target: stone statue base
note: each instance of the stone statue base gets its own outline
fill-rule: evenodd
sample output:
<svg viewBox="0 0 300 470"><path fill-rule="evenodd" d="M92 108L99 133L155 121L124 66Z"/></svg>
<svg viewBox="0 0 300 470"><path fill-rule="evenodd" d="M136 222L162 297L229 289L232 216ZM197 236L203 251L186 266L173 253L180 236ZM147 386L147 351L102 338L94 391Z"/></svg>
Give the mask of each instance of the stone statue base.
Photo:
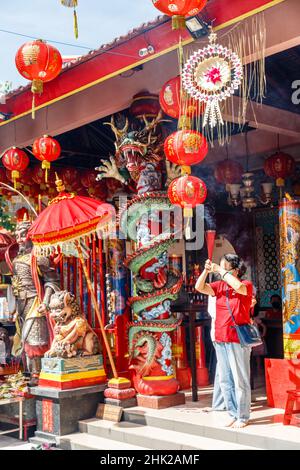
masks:
<svg viewBox="0 0 300 470"><path fill-rule="evenodd" d="M47 443L49 444L54 443L59 444L59 437L70 433L79 432L78 421L88 419L95 417L97 409L99 403L103 403L104 398L103 393L107 385L97 385L93 386L76 388L69 390L61 390L54 388L33 387L29 390L36 400L37 430L34 437L29 440L35 444Z"/></svg>
<svg viewBox="0 0 300 470"><path fill-rule="evenodd" d="M137 405L142 407L156 409L161 409L174 406L185 404L185 394L181 392L172 395L162 396L149 396L138 394L137 397Z"/></svg>
<svg viewBox="0 0 300 470"><path fill-rule="evenodd" d="M49 388L56 388L62 390L68 390L83 387L87 387L106 383L107 379L103 365L103 360L102 355L96 355L92 356L78 357L68 359L60 358L42 358L42 369L39 378L39 387Z"/></svg>
<svg viewBox="0 0 300 470"><path fill-rule="evenodd" d="M105 398L104 400L105 404L111 404L109 405L119 406L123 408L133 407L137 405L136 394L135 389L131 387L131 381L126 378L118 377L120 378L112 379L108 382L108 387L104 393Z"/></svg>

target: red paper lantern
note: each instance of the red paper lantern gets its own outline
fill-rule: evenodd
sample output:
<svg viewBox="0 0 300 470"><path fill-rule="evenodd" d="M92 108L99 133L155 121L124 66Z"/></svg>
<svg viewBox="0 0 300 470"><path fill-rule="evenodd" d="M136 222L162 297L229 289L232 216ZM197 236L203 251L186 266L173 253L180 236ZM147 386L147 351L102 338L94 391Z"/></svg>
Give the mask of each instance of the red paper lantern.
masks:
<svg viewBox="0 0 300 470"><path fill-rule="evenodd" d="M108 197L108 192L107 183L106 179L104 179L100 182L97 181L96 178L98 174L95 170L85 170L82 175L81 178L81 182L84 187L88 190L88 194L92 197L96 198L97 199L105 201Z"/></svg>
<svg viewBox="0 0 300 470"><path fill-rule="evenodd" d="M65 168L61 168L58 172L60 179L62 179L63 183L68 191L75 189L77 185L78 187L78 183L80 180L80 176L78 170L72 167L63 167Z"/></svg>
<svg viewBox="0 0 300 470"><path fill-rule="evenodd" d="M191 130L180 130L167 137L164 144L164 151L167 159L176 164L190 166L199 163L205 158L208 152L208 144L206 138L199 132Z"/></svg>
<svg viewBox="0 0 300 470"><path fill-rule="evenodd" d="M105 180L102 180L96 184L96 186L89 189L89 194L90 196L100 200L102 201L106 201L108 197L108 189Z"/></svg>
<svg viewBox="0 0 300 470"><path fill-rule="evenodd" d="M276 179L276 185L279 187L283 187L285 183L284 179L290 176L294 173L295 169L295 162L294 158L290 155L280 151L279 151L272 155L266 159L264 165L264 170L266 175L275 179Z"/></svg>
<svg viewBox="0 0 300 470"><path fill-rule="evenodd" d="M165 114L173 118L178 119L180 115L181 97L181 84L180 75L171 79L164 84L160 92L159 99L161 107Z"/></svg>
<svg viewBox="0 0 300 470"><path fill-rule="evenodd" d="M35 40L23 44L17 51L15 59L16 66L20 74L25 78L32 81L32 85L31 90L33 94L32 116L34 119L35 94L43 92L43 83L48 82L56 78L59 74L62 68L62 58L60 52L54 47L41 40Z"/></svg>
<svg viewBox="0 0 300 470"><path fill-rule="evenodd" d="M80 181L83 186L83 187L88 189L95 186L97 184L96 179L96 177L98 174L99 173L94 170L87 169L82 173Z"/></svg>
<svg viewBox="0 0 300 470"><path fill-rule="evenodd" d="M300 195L300 180L296 181L294 181L292 187L294 195L299 197Z"/></svg>
<svg viewBox="0 0 300 470"><path fill-rule="evenodd" d="M24 171L28 167L29 163L29 159L26 153L22 150L16 147L12 147L3 154L2 161L4 167L12 172L12 177L15 188L17 184L17 180L20 176L20 172Z"/></svg>
<svg viewBox="0 0 300 470"><path fill-rule="evenodd" d="M44 136L34 141L32 149L34 155L38 160L42 161L42 169L45 170L45 182L48 183L48 172L51 166L51 162L57 160L61 152L61 148L59 142L55 139L45 134Z"/></svg>
<svg viewBox="0 0 300 470"><path fill-rule="evenodd" d="M142 91L134 96L129 111L131 115L139 119L142 119L144 115L147 118L155 118L158 114L160 110L159 98L158 95L152 94L147 91Z"/></svg>
<svg viewBox="0 0 300 470"><path fill-rule="evenodd" d="M106 178L106 184L108 191L110 197L113 197L119 190L123 188L123 184L118 180L117 180L114 178Z"/></svg>
<svg viewBox="0 0 300 470"><path fill-rule="evenodd" d="M44 182L44 174L43 169L38 165L36 165L32 168L31 173L31 174L33 182L42 187L40 188L45 190L46 186Z"/></svg>
<svg viewBox="0 0 300 470"><path fill-rule="evenodd" d="M193 16L197 14L206 6L207 0L152 0L153 5L160 11L165 14L172 16L172 23L173 29L177 29L185 27L185 23L184 18L186 17Z"/></svg>
<svg viewBox="0 0 300 470"><path fill-rule="evenodd" d="M44 190L39 184L35 183L30 186L29 195L31 198L35 199L39 198L37 197L42 194Z"/></svg>
<svg viewBox="0 0 300 470"><path fill-rule="evenodd" d="M185 101L181 99L181 80L180 75L171 79L164 84L160 92L159 99L160 105L165 114L173 118L177 119L181 116L192 117L202 114L204 106L200 102L196 102L196 101L189 98Z"/></svg>
<svg viewBox="0 0 300 470"><path fill-rule="evenodd" d="M179 205L183 208L194 208L196 205L201 204L206 200L207 194L207 189L205 184L200 178L193 176L189 175L185 175L180 177L173 180L169 186L168 191L168 196L171 203L175 205Z"/></svg>
<svg viewBox="0 0 300 470"><path fill-rule="evenodd" d="M6 172L7 170L4 168L0 168L0 182L3 183L7 184L8 182L8 180ZM0 195L3 196L1 195L5 194L6 189L2 186L0 184Z"/></svg>
<svg viewBox="0 0 300 470"><path fill-rule="evenodd" d="M217 163L214 174L215 179L220 183L224 185L237 183L241 180L243 172L243 168L241 164L235 161L227 159Z"/></svg>

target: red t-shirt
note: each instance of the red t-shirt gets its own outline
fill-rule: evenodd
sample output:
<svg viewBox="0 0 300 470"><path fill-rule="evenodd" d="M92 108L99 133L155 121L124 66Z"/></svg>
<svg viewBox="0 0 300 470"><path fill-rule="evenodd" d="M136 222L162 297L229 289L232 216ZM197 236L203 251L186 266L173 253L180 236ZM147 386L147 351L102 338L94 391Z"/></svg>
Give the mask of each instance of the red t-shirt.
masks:
<svg viewBox="0 0 300 470"><path fill-rule="evenodd" d="M210 284L216 296L216 309L215 332L215 340L218 342L230 342L239 343L238 337L227 305L226 296L226 291L228 288L229 302L236 324L240 325L250 323L250 310L253 291L253 287L251 282L245 280L241 282L247 287L247 295L242 295L238 293L224 281L217 281Z"/></svg>

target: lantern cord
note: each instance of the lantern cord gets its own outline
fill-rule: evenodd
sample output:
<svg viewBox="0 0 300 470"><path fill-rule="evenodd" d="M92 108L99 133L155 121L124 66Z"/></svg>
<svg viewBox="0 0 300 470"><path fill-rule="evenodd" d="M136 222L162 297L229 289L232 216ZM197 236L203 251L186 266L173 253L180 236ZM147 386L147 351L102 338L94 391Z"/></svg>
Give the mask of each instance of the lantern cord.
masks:
<svg viewBox="0 0 300 470"><path fill-rule="evenodd" d="M250 172L249 171L249 154L248 137L248 130L246 130L245 133L245 137L246 153L246 173Z"/></svg>
<svg viewBox="0 0 300 470"><path fill-rule="evenodd" d="M25 196L19 191L11 186L6 184L7 183L0 182L0 185L9 190L16 193L22 197L25 201L29 207L36 217L37 217L38 214L37 213L31 204Z"/></svg>
<svg viewBox="0 0 300 470"><path fill-rule="evenodd" d="M33 94L32 103L32 118L34 121L35 117L35 94Z"/></svg>

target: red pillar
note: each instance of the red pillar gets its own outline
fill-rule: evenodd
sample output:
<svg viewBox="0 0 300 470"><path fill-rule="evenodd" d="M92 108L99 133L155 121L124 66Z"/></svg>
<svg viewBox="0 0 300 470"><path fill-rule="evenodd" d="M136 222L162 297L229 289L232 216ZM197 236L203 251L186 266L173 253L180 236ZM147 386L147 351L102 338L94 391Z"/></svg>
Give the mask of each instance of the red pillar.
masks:
<svg viewBox="0 0 300 470"><path fill-rule="evenodd" d="M203 336L203 328L202 326L198 326L195 330L196 330L196 350L197 378L197 382L198 386L205 386L209 385L209 377L208 370L206 366L205 350L205 346Z"/></svg>
<svg viewBox="0 0 300 470"><path fill-rule="evenodd" d="M172 346L173 356L176 362L176 377L180 385L180 390L190 389L191 385L191 371L189 367L188 368L186 345L186 337L185 330L184 326L178 326L176 330L173 332L172 339Z"/></svg>

